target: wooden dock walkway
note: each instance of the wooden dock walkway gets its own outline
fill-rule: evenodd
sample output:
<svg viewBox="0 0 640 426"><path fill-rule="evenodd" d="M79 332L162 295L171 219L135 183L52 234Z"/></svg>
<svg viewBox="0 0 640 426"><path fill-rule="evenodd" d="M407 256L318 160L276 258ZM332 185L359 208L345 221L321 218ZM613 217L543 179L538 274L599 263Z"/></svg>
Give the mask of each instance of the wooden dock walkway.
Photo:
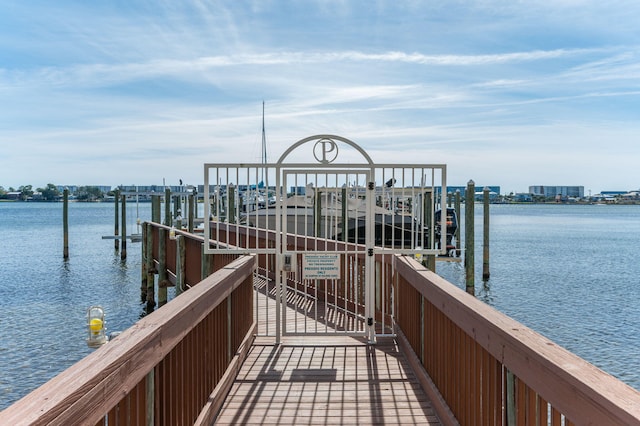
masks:
<svg viewBox="0 0 640 426"><path fill-rule="evenodd" d="M335 337L330 340L310 344L309 339L296 338L277 346L256 341L231 390L215 424L280 424L291 425L314 424L407 424L440 425L439 421L431 405L403 355L391 339L372 345Z"/></svg>
<svg viewBox="0 0 640 426"><path fill-rule="evenodd" d="M329 334L325 336L284 336L280 345L276 345L273 337L258 337L241 369L217 418L216 424L277 424L292 425L315 424L406 424L437 425L441 424L428 398L422 389L408 362L392 338L381 338L376 345L368 345L363 338ZM266 296L263 288L258 297L256 306L275 306L272 293ZM293 312L290 304L287 318L295 318L300 312ZM326 329L326 323L308 327L314 329ZM275 320L275 312L269 314L271 321ZM259 321L263 328L269 321ZM307 323L314 320L307 318Z"/></svg>

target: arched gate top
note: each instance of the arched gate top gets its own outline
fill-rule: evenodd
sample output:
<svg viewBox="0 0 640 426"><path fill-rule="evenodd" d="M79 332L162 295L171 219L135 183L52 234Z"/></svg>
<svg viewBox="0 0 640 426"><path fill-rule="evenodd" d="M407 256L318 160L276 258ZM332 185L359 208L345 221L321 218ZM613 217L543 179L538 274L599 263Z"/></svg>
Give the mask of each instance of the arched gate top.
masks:
<svg viewBox="0 0 640 426"><path fill-rule="evenodd" d="M315 141L313 148L313 156L318 162L318 163L326 165L331 163L337 159L339 149L336 140L350 146L359 152L370 166L374 164L368 153L358 145L352 141L343 137L335 135L313 135L305 138L295 143L284 152L278 160L277 164L282 165L285 160L291 153L304 144Z"/></svg>

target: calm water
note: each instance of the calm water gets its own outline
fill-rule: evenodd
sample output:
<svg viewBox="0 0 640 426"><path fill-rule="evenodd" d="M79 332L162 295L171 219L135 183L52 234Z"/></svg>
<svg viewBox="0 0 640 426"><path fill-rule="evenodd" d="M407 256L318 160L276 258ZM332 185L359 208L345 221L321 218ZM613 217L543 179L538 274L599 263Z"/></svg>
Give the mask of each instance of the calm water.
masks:
<svg viewBox="0 0 640 426"><path fill-rule="evenodd" d="M481 206L476 206L476 266L476 286L478 297L638 389L640 384L640 263L636 257L640 247L640 206L491 205L491 278L486 284L480 280L482 264ZM122 262L112 240L102 240L100 236L113 234L114 204L70 203L70 260L62 260L62 204L0 203L0 351L0 410L68 367L89 353L85 340L86 308L97 303L106 309L108 331L123 330L140 318L144 308L140 301L140 244L128 243L128 259ZM439 262L437 271L459 287L464 287L463 265ZM128 204L128 232L135 229L136 206ZM138 214L144 221L150 217L150 204L141 203Z"/></svg>
<svg viewBox="0 0 640 426"><path fill-rule="evenodd" d="M133 324L142 314L144 308L140 303L140 271L141 245L128 242L128 259L121 262L119 254L115 252L113 240L102 240L102 235L112 235L114 226L114 205L105 203L69 203L69 245L70 259L65 262L63 258L62 203L6 203L0 203L0 234L3 240L0 249L0 409L5 407L90 353L91 349L86 346L86 309L93 304L104 306L108 331L123 330ZM127 232L135 231L136 206L128 204ZM141 219L150 219L150 203L139 205Z"/></svg>
<svg viewBox="0 0 640 426"><path fill-rule="evenodd" d="M566 205L491 205L491 279L486 283L482 283L482 205L476 205L476 294L484 301L636 388L640 389L640 269L640 206ZM460 264L443 265L439 263L437 267L439 274L464 288L464 267Z"/></svg>

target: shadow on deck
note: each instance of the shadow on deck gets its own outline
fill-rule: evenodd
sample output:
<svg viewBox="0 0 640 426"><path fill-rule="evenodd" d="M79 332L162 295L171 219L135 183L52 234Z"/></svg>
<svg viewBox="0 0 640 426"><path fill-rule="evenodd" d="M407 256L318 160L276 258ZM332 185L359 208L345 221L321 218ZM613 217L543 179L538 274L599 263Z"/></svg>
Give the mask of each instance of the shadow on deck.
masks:
<svg viewBox="0 0 640 426"><path fill-rule="evenodd" d="M323 330L328 334L316 336L284 336L280 345L276 345L273 337L257 337L234 383L216 420L216 424L407 424L439 425L440 421L410 366L393 338L381 338L376 345L370 345L362 338L340 335L345 321L349 321L348 316L340 316L340 321L315 321L312 317L300 318L303 313L297 303L287 303L288 327L298 322L308 330ZM270 306L268 318L275 319L273 292L266 294L264 282L258 284L256 307ZM315 313L326 308L331 312L339 311L329 304L308 302L306 307ZM259 321L259 331L265 333L270 320Z"/></svg>

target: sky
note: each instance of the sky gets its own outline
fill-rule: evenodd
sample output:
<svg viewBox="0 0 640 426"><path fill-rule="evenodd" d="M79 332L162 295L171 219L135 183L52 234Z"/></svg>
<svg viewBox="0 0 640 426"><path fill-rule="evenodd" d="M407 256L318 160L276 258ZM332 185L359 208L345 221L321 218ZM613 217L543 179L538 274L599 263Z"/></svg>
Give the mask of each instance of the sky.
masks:
<svg viewBox="0 0 640 426"><path fill-rule="evenodd" d="M500 185L502 193L527 192L530 185L584 185L585 194L609 190L636 190L640 188L640 3L636 0L493 0L287 1L127 0L90 2L63 0L0 0L0 186L109 185L203 183L203 163L261 162L263 100L268 161L275 162L294 142L315 134L336 134L357 143L376 163L446 164L448 185Z"/></svg>

